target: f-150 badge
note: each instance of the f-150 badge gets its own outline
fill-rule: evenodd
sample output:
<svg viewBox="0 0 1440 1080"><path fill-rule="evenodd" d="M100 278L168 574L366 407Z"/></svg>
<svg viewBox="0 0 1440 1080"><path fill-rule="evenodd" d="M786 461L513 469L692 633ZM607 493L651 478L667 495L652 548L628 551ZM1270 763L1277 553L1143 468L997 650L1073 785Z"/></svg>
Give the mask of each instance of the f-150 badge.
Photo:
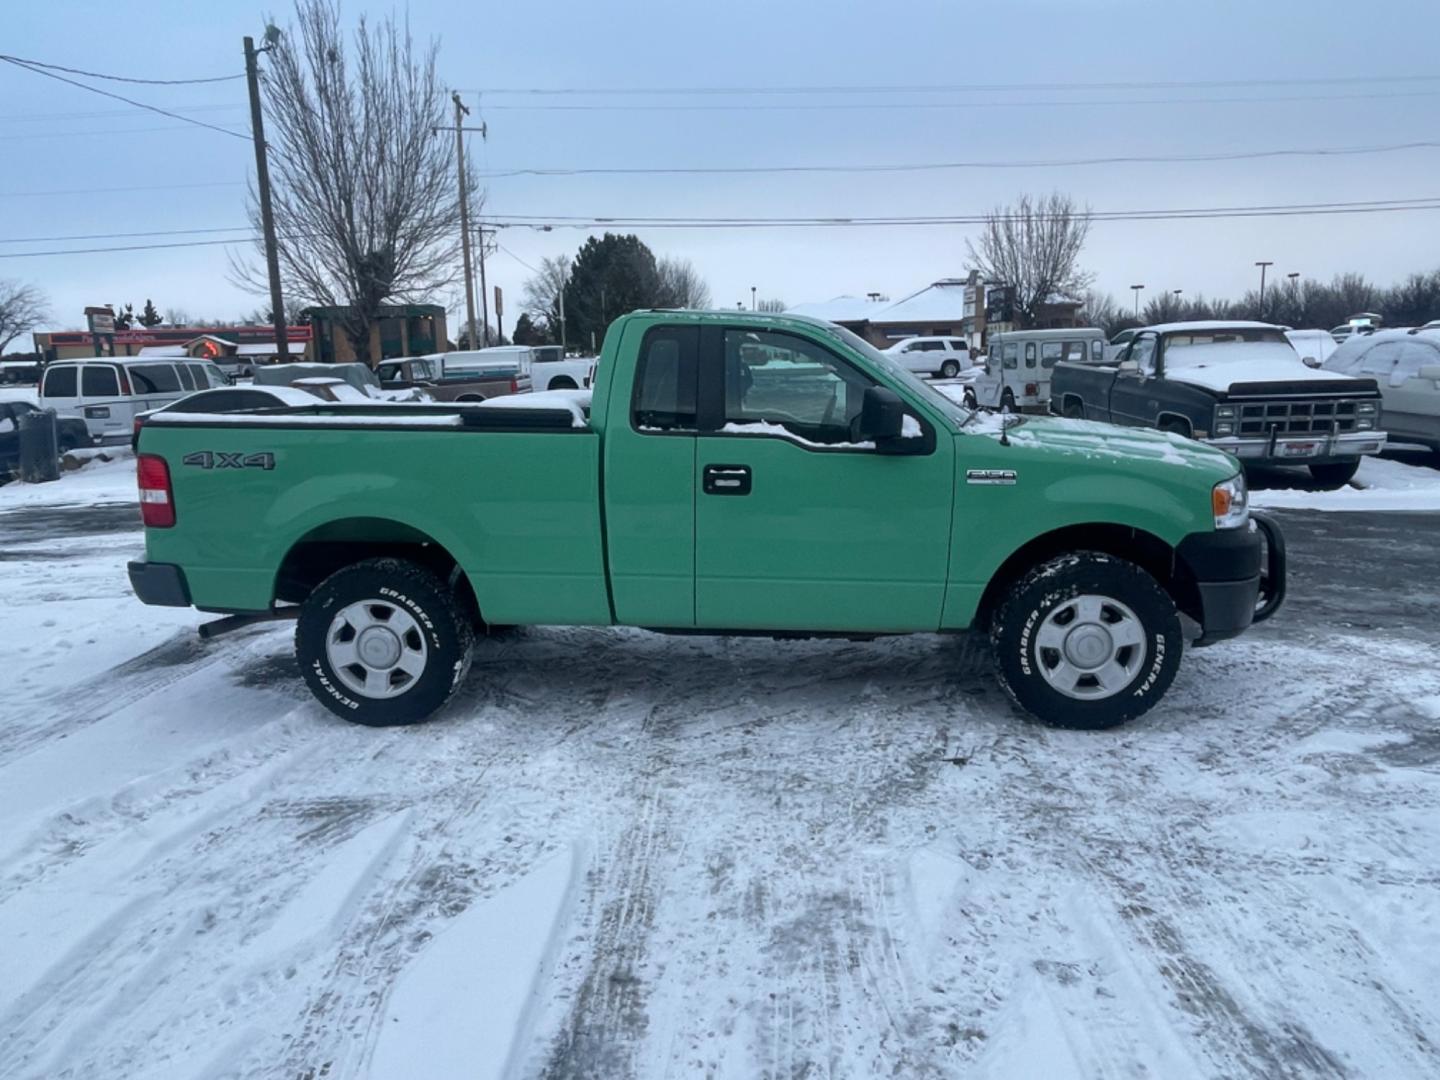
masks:
<svg viewBox="0 0 1440 1080"><path fill-rule="evenodd" d="M969 469L966 473L967 484L984 485L1014 485L1017 481L1017 475L1015 470L1005 469Z"/></svg>

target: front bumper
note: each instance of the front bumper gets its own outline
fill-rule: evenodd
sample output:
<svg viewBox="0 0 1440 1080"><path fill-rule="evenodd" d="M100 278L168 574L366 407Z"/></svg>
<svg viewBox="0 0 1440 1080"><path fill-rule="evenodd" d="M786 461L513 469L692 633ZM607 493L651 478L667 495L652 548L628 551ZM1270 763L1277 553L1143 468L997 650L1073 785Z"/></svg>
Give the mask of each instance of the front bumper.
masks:
<svg viewBox="0 0 1440 1080"><path fill-rule="evenodd" d="M139 560L129 562L127 569L132 589L143 603L154 606L191 607L191 599L183 569L176 565Z"/></svg>
<svg viewBox="0 0 1440 1080"><path fill-rule="evenodd" d="M1319 434L1258 437L1228 437L1204 439L1207 444L1228 452L1243 461L1258 464L1299 464L1324 463L1378 453L1384 448L1388 437L1384 431L1363 431L1333 435Z"/></svg>
<svg viewBox="0 0 1440 1080"><path fill-rule="evenodd" d="M1178 570L1193 584L1196 609L1192 614L1201 627L1201 635L1192 644L1205 645L1237 636L1254 623L1270 618L1282 605L1286 590L1286 551L1283 536L1275 522L1266 515L1252 512L1250 525L1246 528L1193 534L1182 541L1177 550Z"/></svg>

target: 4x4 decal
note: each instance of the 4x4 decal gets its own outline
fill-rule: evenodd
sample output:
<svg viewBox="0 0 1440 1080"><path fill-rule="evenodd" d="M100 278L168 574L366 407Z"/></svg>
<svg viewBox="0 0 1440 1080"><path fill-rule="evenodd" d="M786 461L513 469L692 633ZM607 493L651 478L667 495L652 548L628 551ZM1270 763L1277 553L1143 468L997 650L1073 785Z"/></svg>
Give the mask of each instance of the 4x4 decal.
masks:
<svg viewBox="0 0 1440 1080"><path fill-rule="evenodd" d="M233 469L256 468L268 471L275 468L275 458L273 452L245 453L218 452L205 450L189 453L182 458L182 465L195 466L204 469Z"/></svg>

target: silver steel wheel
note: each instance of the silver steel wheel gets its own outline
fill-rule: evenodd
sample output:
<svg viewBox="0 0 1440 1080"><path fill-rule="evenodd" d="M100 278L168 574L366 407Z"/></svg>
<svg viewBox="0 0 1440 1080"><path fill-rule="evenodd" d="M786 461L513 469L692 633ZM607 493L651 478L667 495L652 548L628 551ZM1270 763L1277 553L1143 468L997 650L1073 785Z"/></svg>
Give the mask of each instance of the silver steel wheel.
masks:
<svg viewBox="0 0 1440 1080"><path fill-rule="evenodd" d="M394 698L412 688L425 669L428 657L426 638L417 620L404 609L388 601L376 598L353 603L341 609L332 620L326 638L326 654L331 668L344 686L355 694L374 699Z"/></svg>
<svg viewBox="0 0 1440 1080"><path fill-rule="evenodd" d="M1034 649L1039 671L1050 686L1064 696L1082 700L1097 700L1112 697L1130 684L1145 662L1147 651L1145 626L1128 606L1107 596L1085 594L1061 602L1045 617L1036 634Z"/></svg>

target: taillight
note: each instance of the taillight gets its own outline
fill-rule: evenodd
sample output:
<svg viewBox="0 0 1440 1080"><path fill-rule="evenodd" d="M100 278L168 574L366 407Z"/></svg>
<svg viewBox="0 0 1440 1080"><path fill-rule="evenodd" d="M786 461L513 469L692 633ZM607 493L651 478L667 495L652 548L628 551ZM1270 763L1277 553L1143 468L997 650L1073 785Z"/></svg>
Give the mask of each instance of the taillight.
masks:
<svg viewBox="0 0 1440 1080"><path fill-rule="evenodd" d="M1034 396L1038 394L1038 385L1035 383L1025 383L1024 393L1028 396Z"/></svg>
<svg viewBox="0 0 1440 1080"><path fill-rule="evenodd" d="M513 377L510 381L510 393L519 393L519 383L518 378Z"/></svg>
<svg viewBox="0 0 1440 1080"><path fill-rule="evenodd" d="M138 450L138 442L144 421L144 414L138 414L133 418L131 447L133 452Z"/></svg>
<svg viewBox="0 0 1440 1080"><path fill-rule="evenodd" d="M165 528L174 526L176 518L168 466L164 458L157 455L143 454L137 456L137 475L142 522L146 527Z"/></svg>
<svg viewBox="0 0 1440 1080"><path fill-rule="evenodd" d="M123 366L117 368L119 379L120 393L125 396L129 396L132 392L127 370Z"/></svg>

